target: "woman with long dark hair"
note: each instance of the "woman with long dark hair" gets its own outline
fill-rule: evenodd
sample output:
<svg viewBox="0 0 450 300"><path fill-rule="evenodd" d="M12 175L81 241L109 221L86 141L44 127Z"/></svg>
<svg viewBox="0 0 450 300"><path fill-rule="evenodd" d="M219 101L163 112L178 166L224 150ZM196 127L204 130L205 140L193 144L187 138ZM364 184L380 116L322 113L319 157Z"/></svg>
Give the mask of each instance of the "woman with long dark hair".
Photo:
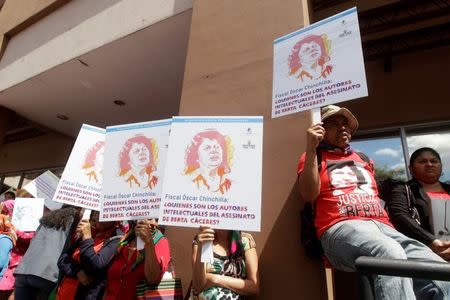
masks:
<svg viewBox="0 0 450 300"><path fill-rule="evenodd" d="M80 214L81 209L69 205L65 205L60 209L48 212L40 220L40 224L30 245L21 262L16 269L15 274L16 279L15 284L15 300L24 300L48 298L49 295L56 286L59 276L59 270L57 264L58 259L70 239L71 234L78 224L81 217Z"/></svg>
<svg viewBox="0 0 450 300"><path fill-rule="evenodd" d="M428 147L424 147L417 150L411 155L409 168L413 178L405 184L399 184L392 189L392 195L391 200L386 203L389 211L390 219L398 231L427 245L436 253L446 260L450 260L450 242L443 240L438 237L438 233L433 233L431 226L431 209L432 201L445 200L450 200L450 185L440 181L439 180L442 174L442 162L439 153L433 149Z"/></svg>

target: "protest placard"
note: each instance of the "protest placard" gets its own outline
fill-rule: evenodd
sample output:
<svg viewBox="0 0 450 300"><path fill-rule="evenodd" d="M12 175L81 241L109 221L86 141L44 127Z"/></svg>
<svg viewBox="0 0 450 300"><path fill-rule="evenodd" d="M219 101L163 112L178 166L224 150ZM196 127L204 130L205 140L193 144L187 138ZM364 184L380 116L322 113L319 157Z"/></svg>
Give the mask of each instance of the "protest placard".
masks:
<svg viewBox="0 0 450 300"><path fill-rule="evenodd" d="M204 225L220 229L259 231L260 227L262 164L262 151L263 117L173 117L167 164L160 208L160 224L188 227L197 227Z"/></svg>
<svg viewBox="0 0 450 300"><path fill-rule="evenodd" d="M99 210L100 205L101 191L105 145L105 129L85 124L83 124L80 131L58 185L53 200L59 202L95 210Z"/></svg>
<svg viewBox="0 0 450 300"><path fill-rule="evenodd" d="M15 200L13 214L11 222L15 227L17 229L23 231L34 231L38 228L39 224L39 220L43 214L44 202L44 198L16 198Z"/></svg>
<svg viewBox="0 0 450 300"><path fill-rule="evenodd" d="M431 230L432 234L441 240L446 241L450 241L450 196L447 194L443 194L430 199L430 208L431 206L430 217Z"/></svg>
<svg viewBox="0 0 450 300"><path fill-rule="evenodd" d="M62 203L53 201L54 195L59 182L59 178L54 174L48 170L27 184L23 188L30 193L33 197L37 198L41 198L45 199L44 205L49 209L53 210L61 208Z"/></svg>
<svg viewBox="0 0 450 300"><path fill-rule="evenodd" d="M355 7L276 39L274 43L273 74L272 118L278 117L331 104L367 96L367 87L357 12Z"/></svg>
<svg viewBox="0 0 450 300"><path fill-rule="evenodd" d="M103 198L101 202L100 220L105 221L156 218L158 213L167 152L171 121L170 119L163 120L106 127L106 144L105 161L103 189Z"/></svg>

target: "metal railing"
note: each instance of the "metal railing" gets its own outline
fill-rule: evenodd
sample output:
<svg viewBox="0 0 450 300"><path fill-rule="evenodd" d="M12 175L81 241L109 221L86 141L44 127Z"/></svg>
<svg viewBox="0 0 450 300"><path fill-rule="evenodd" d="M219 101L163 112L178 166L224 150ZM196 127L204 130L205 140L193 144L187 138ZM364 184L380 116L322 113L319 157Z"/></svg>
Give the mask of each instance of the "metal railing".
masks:
<svg viewBox="0 0 450 300"><path fill-rule="evenodd" d="M374 299L373 285L370 276L374 274L381 275L427 279L433 280L450 281L450 264L445 262L426 262L410 260L390 259L363 256L356 259L355 263L359 281L358 283L359 295L360 299L369 300Z"/></svg>

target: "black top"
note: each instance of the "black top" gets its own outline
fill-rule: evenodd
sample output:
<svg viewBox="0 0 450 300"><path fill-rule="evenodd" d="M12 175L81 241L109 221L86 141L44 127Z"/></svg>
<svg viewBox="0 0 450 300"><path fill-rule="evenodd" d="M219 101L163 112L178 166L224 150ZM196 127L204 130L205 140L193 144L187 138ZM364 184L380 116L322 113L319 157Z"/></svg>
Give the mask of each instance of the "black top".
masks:
<svg viewBox="0 0 450 300"><path fill-rule="evenodd" d="M416 207L420 217L420 225L412 218L409 212L409 206L405 184L401 183L395 185L392 190L391 199L386 202L391 220L396 229L407 236L428 245L436 238L431 232L429 204L430 199L426 193L422 189L420 184L417 180L413 179L407 182L407 184L410 188L411 203ZM445 191L450 194L450 185L440 182Z"/></svg>
<svg viewBox="0 0 450 300"><path fill-rule="evenodd" d="M103 294L106 281L108 267L114 255L121 237L121 231L116 231L111 238L106 239L102 247L98 253L95 252L93 239L78 240L68 249L62 253L58 261L58 265L61 275L76 278L78 271L83 270L86 274L95 278L93 282L88 287L81 284L78 285L77 292L74 299L87 299L91 300L102 299ZM80 264L72 259L72 255L77 248L80 248Z"/></svg>

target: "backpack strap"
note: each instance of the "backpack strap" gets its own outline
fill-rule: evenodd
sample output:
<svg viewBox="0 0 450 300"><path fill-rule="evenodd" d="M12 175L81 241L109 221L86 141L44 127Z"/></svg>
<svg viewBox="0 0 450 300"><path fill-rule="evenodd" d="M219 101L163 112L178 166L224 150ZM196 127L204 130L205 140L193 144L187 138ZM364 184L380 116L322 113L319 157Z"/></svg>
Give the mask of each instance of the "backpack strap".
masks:
<svg viewBox="0 0 450 300"><path fill-rule="evenodd" d="M318 167L318 168L319 174L322 168L321 158L322 158L321 150L317 149L316 152Z"/></svg>
<svg viewBox="0 0 450 300"><path fill-rule="evenodd" d="M367 155L362 152L355 152L363 161L369 164L371 163L370 159Z"/></svg>
<svg viewBox="0 0 450 300"><path fill-rule="evenodd" d="M362 152L355 152L361 159L369 165L372 170L373 171L374 171L374 167L372 162L368 156ZM321 150L317 149L316 152L318 167L319 172L321 171L322 167L322 162L321 157L322 159Z"/></svg>

